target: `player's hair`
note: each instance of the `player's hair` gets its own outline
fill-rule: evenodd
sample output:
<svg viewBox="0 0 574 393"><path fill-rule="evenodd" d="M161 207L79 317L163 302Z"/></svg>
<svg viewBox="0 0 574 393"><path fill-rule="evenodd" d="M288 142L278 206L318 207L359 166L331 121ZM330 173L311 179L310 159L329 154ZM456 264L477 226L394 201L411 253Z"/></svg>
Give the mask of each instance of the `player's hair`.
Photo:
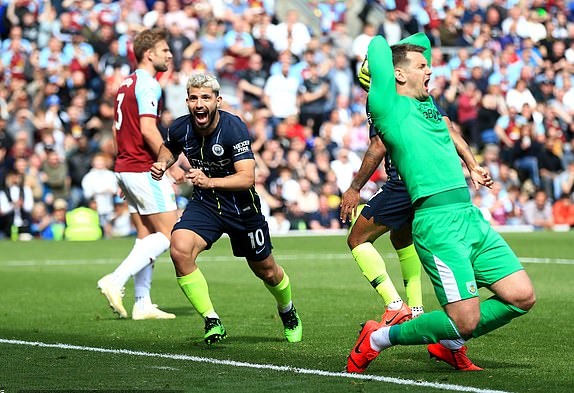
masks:
<svg viewBox="0 0 574 393"><path fill-rule="evenodd" d="M391 46L393 62L394 66L397 67L405 66L409 64L409 60L407 57L407 52L418 52L423 54L426 48L422 46L410 44L397 44L392 46Z"/></svg>
<svg viewBox="0 0 574 393"><path fill-rule="evenodd" d="M133 47L135 56L138 63L142 61L144 54L147 50L151 49L159 42L167 39L168 35L167 30L160 28L154 28L152 29L147 29L140 32L135 38L133 43Z"/></svg>
<svg viewBox="0 0 574 393"><path fill-rule="evenodd" d="M186 89L188 93L191 88L199 88L203 87L212 89L216 96L219 96L220 89L220 85L217 79L214 75L202 73L197 73L191 75L187 82Z"/></svg>

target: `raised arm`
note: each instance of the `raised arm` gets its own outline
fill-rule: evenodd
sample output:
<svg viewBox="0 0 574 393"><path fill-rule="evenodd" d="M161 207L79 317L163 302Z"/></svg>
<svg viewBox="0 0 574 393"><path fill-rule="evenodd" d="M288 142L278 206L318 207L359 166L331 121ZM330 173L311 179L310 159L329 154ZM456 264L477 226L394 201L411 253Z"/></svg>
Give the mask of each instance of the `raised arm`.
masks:
<svg viewBox="0 0 574 393"><path fill-rule="evenodd" d="M394 69L391 49L383 36L376 36L371 41L368 48L368 65L370 73L371 81L369 92L369 101L368 103L374 125L380 130L379 118L383 118L391 113L393 108L393 103L398 96L396 91L395 82Z"/></svg>

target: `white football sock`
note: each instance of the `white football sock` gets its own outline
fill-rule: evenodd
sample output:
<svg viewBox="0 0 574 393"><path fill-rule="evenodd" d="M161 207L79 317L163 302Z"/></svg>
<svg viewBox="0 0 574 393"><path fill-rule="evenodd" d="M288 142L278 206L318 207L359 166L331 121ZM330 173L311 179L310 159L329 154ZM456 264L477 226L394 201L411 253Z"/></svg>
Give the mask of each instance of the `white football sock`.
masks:
<svg viewBox="0 0 574 393"><path fill-rule="evenodd" d="M142 239L136 239L136 240L132 249L128 255L116 269L113 273L115 280L123 287L130 277L136 274L145 267L149 265L160 255L169 248L170 243L168 238L161 232L157 232L147 236Z"/></svg>
<svg viewBox="0 0 574 393"><path fill-rule="evenodd" d="M403 301L401 300L397 300L393 301L387 305L387 309L392 310L398 310L402 307L403 303Z"/></svg>
<svg viewBox="0 0 574 393"><path fill-rule="evenodd" d="M461 338L460 339L450 340L440 340L440 344L451 350L457 350L461 348L466 342L467 341Z"/></svg>
<svg viewBox="0 0 574 393"><path fill-rule="evenodd" d="M153 263L144 267L144 268L134 275L134 284L135 306L140 309L144 309L148 306L152 304L150 295L152 279L153 271L154 264Z"/></svg>
<svg viewBox="0 0 574 393"><path fill-rule="evenodd" d="M389 336L390 327L382 327L372 333L370 337L370 342L371 348L379 352L393 345L391 344Z"/></svg>

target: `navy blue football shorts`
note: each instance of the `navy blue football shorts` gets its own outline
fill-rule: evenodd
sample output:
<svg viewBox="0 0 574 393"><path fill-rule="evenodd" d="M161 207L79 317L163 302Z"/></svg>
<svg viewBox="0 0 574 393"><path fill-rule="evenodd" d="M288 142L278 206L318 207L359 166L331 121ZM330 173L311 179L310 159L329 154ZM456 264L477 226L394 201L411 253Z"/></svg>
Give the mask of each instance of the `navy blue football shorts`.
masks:
<svg viewBox="0 0 574 393"><path fill-rule="evenodd" d="M173 230L184 229L193 231L203 238L207 243L206 249L210 249L213 244L221 237L224 232L229 235L234 257L243 257L251 261L261 261L268 257L272 251L272 245L268 225L264 216L260 213L246 218L245 217L223 216L207 207L202 203L196 200L189 200L188 204L182 215L180 220L175 224Z"/></svg>
<svg viewBox="0 0 574 393"><path fill-rule="evenodd" d="M397 183L386 182L371 199L365 205L360 214L368 220L374 216L374 222L380 225L384 225L392 230L397 230L407 223L412 220L414 216L414 212L411 201L410 196L402 183L396 184Z"/></svg>

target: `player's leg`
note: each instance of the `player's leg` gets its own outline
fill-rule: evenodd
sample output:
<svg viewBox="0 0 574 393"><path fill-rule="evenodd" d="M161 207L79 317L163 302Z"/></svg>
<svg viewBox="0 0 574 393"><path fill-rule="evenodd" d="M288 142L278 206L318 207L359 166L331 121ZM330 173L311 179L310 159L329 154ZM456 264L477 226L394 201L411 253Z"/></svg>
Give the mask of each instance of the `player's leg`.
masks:
<svg viewBox="0 0 574 393"><path fill-rule="evenodd" d="M377 353L393 345L407 345L422 344L444 340L454 340L470 337L477 325L480 317L480 310L478 298L478 291L470 258L471 251L464 241L473 234L471 229L460 226L464 212L446 208L441 210L418 212L413 226L414 230L413 234L421 261L431 281L440 304L448 310L449 314L444 311L432 311L399 325L382 328L363 334L369 338L369 347ZM348 359L348 370L362 372L373 358L368 359L353 349ZM472 239L468 240L472 245Z"/></svg>
<svg viewBox="0 0 574 393"><path fill-rule="evenodd" d="M128 314L123 304L122 300L124 292L124 286L131 276L136 274L147 265L149 265L149 261L146 261L145 256L142 250L143 246L143 239L151 233L148 230L143 224L137 212L133 212L131 217L135 227L137 235L131 250L126 257L116 268L112 273L108 274L100 279L97 284L99 289L107 299L111 308L123 318L127 318Z"/></svg>
<svg viewBox="0 0 574 393"><path fill-rule="evenodd" d="M373 242L379 237L391 229L391 241L395 237L392 233L409 224L412 217L412 207L408 193L402 184L396 182L392 184L388 183L376 194L371 198L362 210L348 237L348 243L354 257L366 278L382 297L386 305L386 309L382 319L382 324L389 325L404 322L412 317L411 310L402 300L387 272L384 260L374 247ZM413 260L405 241L399 245L406 249L398 255L409 261ZM394 239L398 243L404 237L410 238L410 233L401 232L400 239ZM422 294L418 298L419 313L422 313ZM408 288L416 289L414 284ZM417 296L411 295L414 301Z"/></svg>
<svg viewBox="0 0 574 393"><path fill-rule="evenodd" d="M174 224L176 217L176 207L173 196L173 189L169 181L155 182L148 173L117 173L118 182L128 203L132 219L137 231L137 239L128 255L112 273L105 276L98 281L98 286L109 302L113 309L123 317L128 317L122 302L123 288L129 278L136 275L151 264L155 258L169 248L169 233L168 224ZM150 269L142 275L143 284L136 283L136 287L141 289L138 294L141 304L150 304L148 283L152 284L149 277ZM151 223L146 219L146 215L157 215L164 224L162 228L167 234L156 231Z"/></svg>
<svg viewBox="0 0 574 393"><path fill-rule="evenodd" d="M235 222L235 229L229 233L234 255L245 257L250 268L257 277L262 280L268 291L272 294L276 301L278 311L283 324L285 338L290 342L298 342L302 340L302 324L292 300L292 292L289 277L281 266L277 264L272 254L272 244L267 223L263 215L258 215L247 219Z"/></svg>
<svg viewBox="0 0 574 393"><path fill-rule="evenodd" d="M362 210L353 225L347 239L348 246L353 256L363 275L382 298L387 308L392 311L397 311L402 308L403 302L387 272L385 261L381 255L376 249L372 243L390 229L384 224L375 222L375 209L380 206L376 202L382 195L382 191L374 196ZM394 317L392 323L397 319Z"/></svg>
<svg viewBox="0 0 574 393"><path fill-rule="evenodd" d="M136 320L149 319L171 319L176 318L174 314L165 312L159 309L151 300L151 289L154 261L170 247L171 230L177 218L177 212L174 210L171 211L139 216L145 227L154 232L144 238L145 247L143 251L146 255L145 259L152 261L134 275L134 280L135 302L132 314L132 318Z"/></svg>
<svg viewBox="0 0 574 393"><path fill-rule="evenodd" d="M535 303L535 295L533 286L530 279L514 253L501 236L497 233L486 223L482 223L479 216L476 226L482 225L487 236L475 260L475 267L477 280L481 286L487 286L495 295L481 303L481 313L479 325L473 332L473 337L478 337L502 326L508 323L513 319L527 313Z"/></svg>
<svg viewBox="0 0 574 393"><path fill-rule="evenodd" d="M222 234L219 223L219 218L203 207L200 202L191 200L181 218L173 228L170 253L175 268L178 284L186 297L198 313L204 318L205 326L204 341L210 345L218 342L225 338L227 334L215 309L210 298L208 284L203 274L196 263L197 256L203 251L209 248Z"/></svg>
<svg viewBox="0 0 574 393"><path fill-rule="evenodd" d="M412 240L412 227L410 219L403 226L396 230L392 230L390 234L390 239L398 255L407 299L407 303L412 312L412 318L415 318L424 312L422 297L421 275L422 269L421 263Z"/></svg>

